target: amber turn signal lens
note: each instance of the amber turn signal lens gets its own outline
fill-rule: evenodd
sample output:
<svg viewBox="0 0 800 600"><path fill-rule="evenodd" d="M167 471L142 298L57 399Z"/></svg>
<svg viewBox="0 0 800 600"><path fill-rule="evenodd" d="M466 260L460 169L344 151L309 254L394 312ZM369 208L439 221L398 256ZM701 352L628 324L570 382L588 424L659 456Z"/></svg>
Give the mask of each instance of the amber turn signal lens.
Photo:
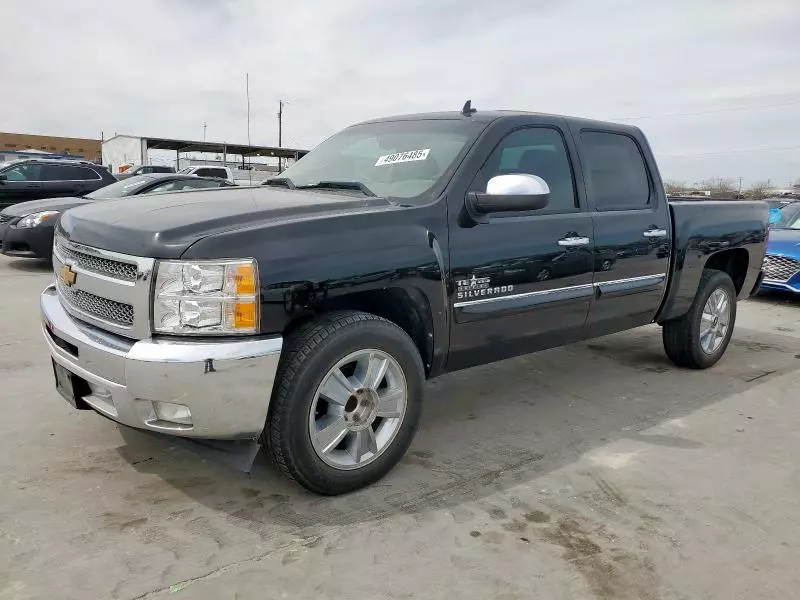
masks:
<svg viewBox="0 0 800 600"><path fill-rule="evenodd" d="M256 312L257 308L255 302L252 301L248 302L237 302L234 307L234 329L252 329L256 326L257 320Z"/></svg>
<svg viewBox="0 0 800 600"><path fill-rule="evenodd" d="M250 295L255 294L255 274L253 265L247 264L249 265L240 265L236 267L235 278L237 295Z"/></svg>

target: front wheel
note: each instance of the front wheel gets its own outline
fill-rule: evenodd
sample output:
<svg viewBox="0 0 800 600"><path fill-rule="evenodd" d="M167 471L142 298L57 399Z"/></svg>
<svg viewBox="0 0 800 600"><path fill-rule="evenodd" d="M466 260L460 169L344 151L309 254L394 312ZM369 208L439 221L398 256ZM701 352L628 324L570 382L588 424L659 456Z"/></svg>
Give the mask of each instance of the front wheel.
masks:
<svg viewBox="0 0 800 600"><path fill-rule="evenodd" d="M678 366L697 369L704 369L713 366L723 355L731 339L736 317L736 291L730 276L724 272L713 270L706 270L703 274L694 300L688 312L683 317L663 323L663 342L667 356Z"/></svg>
<svg viewBox="0 0 800 600"><path fill-rule="evenodd" d="M348 492L372 483L388 472L403 456L415 433L420 414L424 377L422 362L416 347L408 335L394 323L371 314L353 311L327 314L300 328L288 340L277 378L265 432L266 442L279 468L289 477L313 492L330 495Z"/></svg>

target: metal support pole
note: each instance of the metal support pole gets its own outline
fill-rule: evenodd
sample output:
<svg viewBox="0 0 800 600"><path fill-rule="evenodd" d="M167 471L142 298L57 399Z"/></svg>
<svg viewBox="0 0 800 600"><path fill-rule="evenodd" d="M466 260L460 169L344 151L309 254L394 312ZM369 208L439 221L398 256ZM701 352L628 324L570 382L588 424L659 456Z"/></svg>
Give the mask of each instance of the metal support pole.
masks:
<svg viewBox="0 0 800 600"><path fill-rule="evenodd" d="M282 146L282 111L284 103L283 101L279 101L278 122L278 147L281 148ZM282 172L282 159L279 155L278 160L278 173Z"/></svg>

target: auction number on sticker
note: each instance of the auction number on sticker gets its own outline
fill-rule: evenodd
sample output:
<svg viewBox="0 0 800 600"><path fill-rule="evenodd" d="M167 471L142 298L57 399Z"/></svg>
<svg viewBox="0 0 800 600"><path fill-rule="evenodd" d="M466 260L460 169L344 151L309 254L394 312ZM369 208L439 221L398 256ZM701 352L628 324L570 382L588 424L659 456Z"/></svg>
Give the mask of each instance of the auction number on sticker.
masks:
<svg viewBox="0 0 800 600"><path fill-rule="evenodd" d="M431 149L420 149L418 150L414 150L380 156L377 160L374 166L381 166L404 162L420 161L428 159L427 158Z"/></svg>

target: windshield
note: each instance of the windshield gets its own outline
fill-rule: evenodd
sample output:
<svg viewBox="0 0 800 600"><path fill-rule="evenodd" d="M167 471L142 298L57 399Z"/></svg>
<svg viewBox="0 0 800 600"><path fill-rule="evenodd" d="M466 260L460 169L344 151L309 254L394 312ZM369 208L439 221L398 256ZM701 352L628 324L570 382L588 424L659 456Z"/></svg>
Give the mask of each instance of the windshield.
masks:
<svg viewBox="0 0 800 600"><path fill-rule="evenodd" d="M145 175L137 175L111 184L86 195L86 197L95 200L101 200L119 198L135 194L143 187L148 184L153 182L155 178Z"/></svg>
<svg viewBox="0 0 800 600"><path fill-rule="evenodd" d="M796 229L800 230L800 202L789 204L779 209L771 209L771 212L775 211L779 211L780 215L775 214L775 220L771 224L771 228L776 229ZM773 221L772 217L770 220Z"/></svg>
<svg viewBox="0 0 800 600"><path fill-rule="evenodd" d="M349 190L358 189L357 183L378 196L407 199L421 196L427 193L454 168L461 153L486 125L466 119L379 122L353 126L329 138L307 155L281 174L279 179L288 179L295 187L314 186L322 182L346 182L351 184Z"/></svg>

